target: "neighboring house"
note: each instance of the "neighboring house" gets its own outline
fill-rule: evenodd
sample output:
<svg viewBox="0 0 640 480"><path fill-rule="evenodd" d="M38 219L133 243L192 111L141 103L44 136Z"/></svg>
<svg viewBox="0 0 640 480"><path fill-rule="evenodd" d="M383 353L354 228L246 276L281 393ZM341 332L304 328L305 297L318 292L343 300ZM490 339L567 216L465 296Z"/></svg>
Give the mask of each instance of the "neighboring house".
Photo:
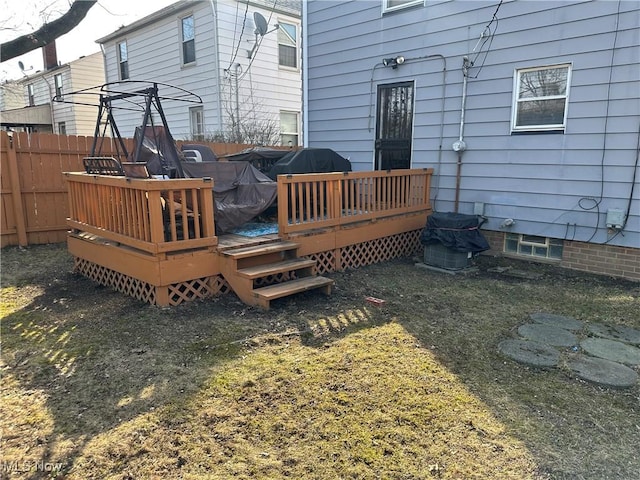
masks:
<svg viewBox="0 0 640 480"><path fill-rule="evenodd" d="M215 0L211 1L180 1L97 40L104 52L107 82L126 80L148 81L169 84L196 94L203 100L201 106L163 100L162 105L172 136L177 139L222 139L250 143L272 143L296 146L301 143L301 96L300 1L284 0L256 0L252 1ZM131 137L142 121L142 112L113 110L121 136ZM161 84L159 90L161 96L164 88Z"/></svg>
<svg viewBox="0 0 640 480"><path fill-rule="evenodd" d="M638 155L640 119L640 4L636 1L481 1L367 0L348 2L309 0L303 10L305 99L305 144L316 147L329 147L350 158L355 170L432 167L435 171L431 194L436 211L483 214L488 220L481 228L496 251L559 262L566 267L640 279L640 199Z"/></svg>
<svg viewBox="0 0 640 480"><path fill-rule="evenodd" d="M10 110L12 109L24 107L24 87L19 83L14 80L6 81L0 85L0 111Z"/></svg>
<svg viewBox="0 0 640 480"><path fill-rule="evenodd" d="M34 73L11 83L12 104L4 103L0 115L1 128L18 131L45 132L68 135L94 136L98 109L92 106L55 102L51 100L56 96L104 83L104 63L100 52L86 56L62 65L58 65L54 42L44 49L45 70ZM16 84L21 91L19 104L16 100ZM5 96L9 94L9 88L7 84L1 86Z"/></svg>

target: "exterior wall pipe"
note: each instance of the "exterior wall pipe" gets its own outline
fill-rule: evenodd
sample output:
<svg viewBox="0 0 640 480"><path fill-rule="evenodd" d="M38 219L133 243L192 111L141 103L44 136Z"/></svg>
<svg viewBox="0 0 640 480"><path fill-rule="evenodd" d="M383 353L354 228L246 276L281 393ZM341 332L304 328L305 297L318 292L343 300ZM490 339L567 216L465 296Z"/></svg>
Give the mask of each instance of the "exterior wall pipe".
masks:
<svg viewBox="0 0 640 480"><path fill-rule="evenodd" d="M223 129L223 124L221 100L222 96L221 87L220 62L220 44L218 34L219 32L218 23L217 0L210 0L213 17L213 35L215 42L215 47L214 51L215 57L214 61L216 66L215 71L217 113L218 118L217 120L218 128L221 132Z"/></svg>
<svg viewBox="0 0 640 480"><path fill-rule="evenodd" d="M308 107L308 49L305 40L307 39L308 19L308 8L305 0L302 3L302 30L301 34L302 48L302 143L301 141L303 147L308 147L308 136L309 132L308 121L309 116Z"/></svg>
<svg viewBox="0 0 640 480"><path fill-rule="evenodd" d="M455 192L454 211L458 214L459 208L459 201L461 181L462 161L462 154L466 149L466 145L464 141L464 131L468 76L468 72L471 65L469 59L466 55L463 59L462 74L463 72L463 81L461 105L460 128L458 141L453 144L453 150L458 153L457 160L456 183Z"/></svg>

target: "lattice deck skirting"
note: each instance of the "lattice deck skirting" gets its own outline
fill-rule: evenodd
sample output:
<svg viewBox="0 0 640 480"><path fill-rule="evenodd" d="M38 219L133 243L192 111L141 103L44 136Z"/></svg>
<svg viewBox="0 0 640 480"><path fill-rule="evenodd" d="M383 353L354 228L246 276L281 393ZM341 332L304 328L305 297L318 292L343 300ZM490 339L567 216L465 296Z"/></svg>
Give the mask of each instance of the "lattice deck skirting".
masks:
<svg viewBox="0 0 640 480"><path fill-rule="evenodd" d="M419 253L422 248L420 241L420 236L422 229L375 239L334 250L308 255L317 262L317 270L319 274L329 273L347 269L352 269L397 258L406 257Z"/></svg>
<svg viewBox="0 0 640 480"><path fill-rule="evenodd" d="M166 286L156 286L81 258L76 257L73 270L100 284L152 305L158 305L161 298L168 298L169 305L173 306L186 302L231 292L231 287L221 274L189 280ZM420 243L421 229L363 242L330 251L320 252L308 256L316 261L317 274L323 274L348 269L352 269L397 258L409 256L419 253L422 247ZM262 282L266 284L275 283L289 279L289 274L280 274Z"/></svg>
<svg viewBox="0 0 640 480"><path fill-rule="evenodd" d="M206 278L195 279L166 286L155 286L143 281L80 258L75 257L74 271L83 275L99 284L110 287L115 290L142 301L156 306L164 288L166 290L170 305L178 305L184 302L205 298L222 293L226 293L231 290L227 282L219 275Z"/></svg>

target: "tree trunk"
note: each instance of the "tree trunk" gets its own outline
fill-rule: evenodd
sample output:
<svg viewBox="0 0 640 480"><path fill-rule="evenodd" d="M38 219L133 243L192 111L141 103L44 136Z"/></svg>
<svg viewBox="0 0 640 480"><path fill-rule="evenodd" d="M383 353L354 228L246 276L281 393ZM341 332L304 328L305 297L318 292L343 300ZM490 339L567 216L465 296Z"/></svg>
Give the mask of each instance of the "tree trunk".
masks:
<svg viewBox="0 0 640 480"><path fill-rule="evenodd" d="M41 28L34 32L24 35L0 45L0 61L3 62L22 55L36 49L44 46L61 36L69 32L83 20L87 13L97 2L97 0L75 0L71 6L69 11L59 18L49 23L44 24Z"/></svg>

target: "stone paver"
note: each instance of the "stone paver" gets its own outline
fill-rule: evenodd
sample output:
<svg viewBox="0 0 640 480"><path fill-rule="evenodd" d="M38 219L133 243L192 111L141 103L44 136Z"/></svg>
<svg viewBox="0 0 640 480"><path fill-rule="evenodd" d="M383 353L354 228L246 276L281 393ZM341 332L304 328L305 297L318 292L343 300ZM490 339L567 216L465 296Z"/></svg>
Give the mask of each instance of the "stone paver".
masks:
<svg viewBox="0 0 640 480"><path fill-rule="evenodd" d="M558 365L560 354L556 349L547 345L533 341L514 339L508 339L501 342L498 346L499 351L503 354L516 361L525 364L537 367L545 368L554 367Z"/></svg>
<svg viewBox="0 0 640 480"><path fill-rule="evenodd" d="M552 325L536 323L522 325L518 329L518 334L530 340L554 346L572 347L578 344L579 340L577 336L569 331Z"/></svg>
<svg viewBox="0 0 640 480"><path fill-rule="evenodd" d="M572 317L541 312L540 312L530 314L530 319L537 323L540 323L554 326L568 330L575 331L581 330L584 326L585 323Z"/></svg>
<svg viewBox="0 0 640 480"><path fill-rule="evenodd" d="M632 344L640 345L640 330L634 329L629 327L618 325L606 325L597 323L587 325L587 330L591 333L600 337Z"/></svg>
<svg viewBox="0 0 640 480"><path fill-rule="evenodd" d="M640 365L640 348L617 341L603 338L595 338L593 337L582 340L579 345L589 354L597 357L606 359L628 365Z"/></svg>
<svg viewBox="0 0 640 480"><path fill-rule="evenodd" d="M578 377L584 380L603 385L616 388L627 388L632 386L638 381L638 376L636 372L630 368L619 363L604 359L582 355L578 355L568 361L568 367L575 372Z"/></svg>
<svg viewBox="0 0 640 480"><path fill-rule="evenodd" d="M518 327L517 332L522 338L514 338L503 340L498 346L499 352L517 362L536 367L549 368L559 366L561 359L566 360L567 367L584 380L601 385L616 388L628 388L638 383L638 374L633 368L640 366L640 330L624 326L586 323L571 317L543 312L537 312L529 315L532 322ZM575 354L581 347L582 353Z"/></svg>

